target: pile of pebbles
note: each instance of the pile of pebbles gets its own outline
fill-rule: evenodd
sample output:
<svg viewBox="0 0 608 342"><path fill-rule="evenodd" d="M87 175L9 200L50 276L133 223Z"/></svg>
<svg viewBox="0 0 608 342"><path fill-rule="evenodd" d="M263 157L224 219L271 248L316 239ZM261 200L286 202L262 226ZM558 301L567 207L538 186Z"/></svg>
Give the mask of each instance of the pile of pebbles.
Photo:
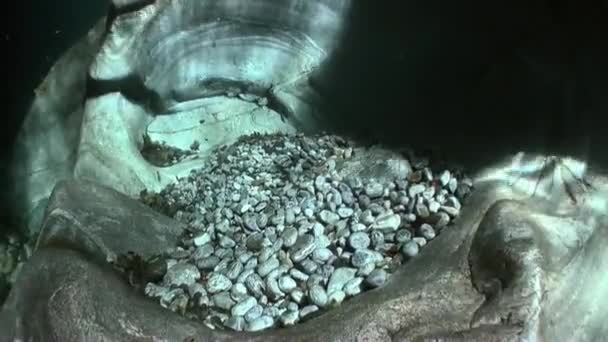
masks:
<svg viewBox="0 0 608 342"><path fill-rule="evenodd" d="M329 135L312 136L275 134L265 135L254 134L243 138L231 146L223 146L216 150L207 166L170 185L158 194L142 193L143 202L185 223L188 227L180 245L168 255L166 272L160 281L145 284L145 294L158 300L162 306L204 321L209 327L239 331L258 331L274 327L294 325L367 290L383 286L398 266L412 258L459 214L463 200L473 188L472 180L449 170L432 170L425 158L414 160L402 158L408 169L399 180L383 181L352 176L342 177L340 170L359 150L341 137Z"/></svg>

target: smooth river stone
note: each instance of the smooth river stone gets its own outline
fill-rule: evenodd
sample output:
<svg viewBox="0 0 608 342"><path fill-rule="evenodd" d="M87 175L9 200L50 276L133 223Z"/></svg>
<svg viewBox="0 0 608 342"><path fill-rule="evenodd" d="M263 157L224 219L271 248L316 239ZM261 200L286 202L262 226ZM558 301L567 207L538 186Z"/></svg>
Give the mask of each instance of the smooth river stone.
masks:
<svg viewBox="0 0 608 342"><path fill-rule="evenodd" d="M294 262L299 262L303 260L314 251L315 247L315 239L312 235L308 234L304 234L298 238L295 244L289 250L291 257Z"/></svg>
<svg viewBox="0 0 608 342"><path fill-rule="evenodd" d="M335 270L329 279L327 287L327 292L330 293L337 291L343 290L345 284L355 278L357 272L357 268L341 267Z"/></svg>

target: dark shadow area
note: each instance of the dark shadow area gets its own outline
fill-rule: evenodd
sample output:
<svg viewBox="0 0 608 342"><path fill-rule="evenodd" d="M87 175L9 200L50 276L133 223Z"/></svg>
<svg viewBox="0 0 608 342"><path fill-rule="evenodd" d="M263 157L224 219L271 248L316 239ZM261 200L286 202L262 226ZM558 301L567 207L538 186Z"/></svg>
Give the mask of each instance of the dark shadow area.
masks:
<svg viewBox="0 0 608 342"><path fill-rule="evenodd" d="M564 1L492 1L470 0L458 2L415 0L378 2L355 1L348 28L339 51L312 82L329 102L337 127L358 135L371 135L375 140L391 145L439 149L450 157L474 168L511 152L523 151L575 155L603 163L607 161L604 150L602 127L606 127L608 108L608 53L604 50L608 19L608 8L600 2L575 3Z"/></svg>
<svg viewBox="0 0 608 342"><path fill-rule="evenodd" d="M76 0L46 1L26 0L11 3L3 10L2 30L0 38L2 53L2 63L4 79L2 126L0 130L0 177L7 180L9 175L8 163L12 159L13 145L18 132L34 97L34 90L40 84L59 57L87 33L99 18L107 12L108 2L104 0L97 0L84 2ZM9 215L14 205L0 200L0 222L15 224ZM0 190L4 193L9 190L3 186Z"/></svg>

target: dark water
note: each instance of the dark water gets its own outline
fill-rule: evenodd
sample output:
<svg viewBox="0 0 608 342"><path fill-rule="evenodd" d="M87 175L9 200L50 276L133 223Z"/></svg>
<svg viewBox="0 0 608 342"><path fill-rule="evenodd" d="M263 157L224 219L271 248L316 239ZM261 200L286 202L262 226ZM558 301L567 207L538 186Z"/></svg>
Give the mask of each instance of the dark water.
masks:
<svg viewBox="0 0 608 342"><path fill-rule="evenodd" d="M10 157L12 144L34 94L33 91L44 78L50 68L63 52L71 46L86 33L98 19L107 12L108 0L88 0L84 1L74 0L21 0L8 2L2 12L0 43L2 62L2 111L0 129L0 177L6 177L6 166ZM7 220L6 216L11 203L0 203L0 223ZM4 192L6 188L0 188Z"/></svg>
<svg viewBox="0 0 608 342"><path fill-rule="evenodd" d="M97 20L106 13L108 6L108 0L88 0L84 1L74 0L22 0L13 2L3 13L3 27L0 38L4 52L4 59L2 67L8 76L5 84L6 90L3 95L8 97L4 107L1 141L3 156L7 152L5 148L10 145L14 136L14 132L18 129L24 114L33 96L33 90L44 78L49 69L61 54L88 31Z"/></svg>

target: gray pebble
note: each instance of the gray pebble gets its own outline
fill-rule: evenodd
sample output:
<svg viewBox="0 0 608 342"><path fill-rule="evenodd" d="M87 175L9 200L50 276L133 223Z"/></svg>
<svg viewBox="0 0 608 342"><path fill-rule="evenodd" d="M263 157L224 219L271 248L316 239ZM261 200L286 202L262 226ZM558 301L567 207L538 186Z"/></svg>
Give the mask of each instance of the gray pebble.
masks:
<svg viewBox="0 0 608 342"><path fill-rule="evenodd" d="M397 179L399 180L395 180L395 184L397 189L403 191L407 189L408 185L408 181L405 179Z"/></svg>
<svg viewBox="0 0 608 342"><path fill-rule="evenodd" d="M296 303L301 304L303 301L304 297L304 293L301 289L297 288L298 289L293 290L290 294L291 299Z"/></svg>
<svg viewBox="0 0 608 342"><path fill-rule="evenodd" d="M407 259L414 257L418 254L419 250L419 246L415 241L411 240L404 243L400 250L401 254Z"/></svg>
<svg viewBox="0 0 608 342"><path fill-rule="evenodd" d="M255 306L257 305L257 300L253 297L249 296L232 307L231 312L232 316L243 316L250 310Z"/></svg>
<svg viewBox="0 0 608 342"><path fill-rule="evenodd" d="M145 294L149 297L160 297L158 298L165 296L170 290L168 287L160 286L156 284L152 283L147 283L145 289Z"/></svg>
<svg viewBox="0 0 608 342"><path fill-rule="evenodd" d="M236 282L239 283L244 284L246 279L251 275L255 273L255 268L246 268L241 273L237 279L236 277Z"/></svg>
<svg viewBox="0 0 608 342"><path fill-rule="evenodd" d="M272 247L264 247L258 256L258 263L261 264L262 264L272 257L276 252Z"/></svg>
<svg viewBox="0 0 608 342"><path fill-rule="evenodd" d="M443 211L452 217L455 217L459 215L459 210L453 207L447 206L442 206L441 205L440 210Z"/></svg>
<svg viewBox="0 0 608 342"><path fill-rule="evenodd" d="M315 239L311 234L306 234L299 237L294 245L290 248L289 252L293 261L298 262L303 260L314 251L315 247Z"/></svg>
<svg viewBox="0 0 608 342"><path fill-rule="evenodd" d="M196 265L199 269L208 271L209 270L213 270L220 262L221 261L219 257L218 257L214 255L198 260Z"/></svg>
<svg viewBox="0 0 608 342"><path fill-rule="evenodd" d="M357 272L357 276L367 277L376 267L375 263L367 263L369 264L365 264L359 268Z"/></svg>
<svg viewBox="0 0 608 342"><path fill-rule="evenodd" d="M422 194L421 194L423 199L424 199L427 201L429 201L434 198L436 191L435 192L435 187L431 186L428 186Z"/></svg>
<svg viewBox="0 0 608 342"><path fill-rule="evenodd" d="M244 264L248 262L253 256L253 253L249 252L244 252L238 256L238 260L242 263Z"/></svg>
<svg viewBox="0 0 608 342"><path fill-rule="evenodd" d="M206 290L205 289L203 285L197 282L194 283L188 286L188 293L190 297L194 297L196 294L200 294L202 296L207 296Z"/></svg>
<svg viewBox="0 0 608 342"><path fill-rule="evenodd" d="M295 280L304 282L308 280L309 276L309 275L297 269L294 268L289 271L290 274ZM315 271L313 270L311 273L312 273Z"/></svg>
<svg viewBox="0 0 608 342"><path fill-rule="evenodd" d="M430 212L427 206L423 203L418 203L415 208L417 216L423 218L427 218L430 216Z"/></svg>
<svg viewBox="0 0 608 342"><path fill-rule="evenodd" d="M298 228L298 236L301 236L307 233L312 229L313 225L307 220L301 220L303 221L298 221L300 224Z"/></svg>
<svg viewBox="0 0 608 342"><path fill-rule="evenodd" d="M214 252L214 248L212 244L208 243L201 246L197 247L192 255L193 259L198 260L211 256Z"/></svg>
<svg viewBox="0 0 608 342"><path fill-rule="evenodd" d="M327 282L334 271L335 269L336 268L332 265L323 265L318 269L317 270L317 274L319 274L324 278L325 282Z"/></svg>
<svg viewBox="0 0 608 342"><path fill-rule="evenodd" d="M426 224L422 224L419 228L418 233L427 240L431 240L435 238L436 234L435 231L431 225L424 223Z"/></svg>
<svg viewBox="0 0 608 342"><path fill-rule="evenodd" d="M294 302L288 301L285 307L286 307L288 311L299 311L299 306L298 304Z"/></svg>
<svg viewBox="0 0 608 342"><path fill-rule="evenodd" d="M420 194L425 191L426 188L425 185L421 184L414 184L413 186L412 184L408 190L408 194L410 198L413 198L419 194Z"/></svg>
<svg viewBox="0 0 608 342"><path fill-rule="evenodd" d="M384 239L384 243L396 242L395 241L395 232L386 232L383 234L382 235ZM381 247L384 244L380 244ZM374 231L376 231L375 229Z"/></svg>
<svg viewBox="0 0 608 342"><path fill-rule="evenodd" d="M319 214L318 216L321 222L325 223L326 224L334 225L340 220L340 216L339 215L328 210L322 210Z"/></svg>
<svg viewBox="0 0 608 342"><path fill-rule="evenodd" d="M385 233L384 235L381 231L375 230L370 233L370 237L372 246L376 247L376 248L384 244L385 240ZM387 238L388 241L393 240L388 238Z"/></svg>
<svg viewBox="0 0 608 342"><path fill-rule="evenodd" d="M306 283L306 286L309 290L312 286L317 285L323 285L325 284L325 280L323 276L319 274L312 274L309 278Z"/></svg>
<svg viewBox="0 0 608 342"><path fill-rule="evenodd" d="M279 287L278 282L276 278L267 278L266 281L266 292L268 296L271 300L275 301L285 296L285 293L282 292Z"/></svg>
<svg viewBox="0 0 608 342"><path fill-rule="evenodd" d="M281 325L286 326L290 326L296 324L299 318L299 314L300 314L298 310L289 310L285 312L280 316Z"/></svg>
<svg viewBox="0 0 608 342"><path fill-rule="evenodd" d="M168 285L180 286L181 285L186 285L188 286L196 282L201 276L200 272L195 265L187 263L177 263L168 269L164 277L164 283Z"/></svg>
<svg viewBox="0 0 608 342"><path fill-rule="evenodd" d="M314 185L316 190L320 192L324 193L328 191L330 187L325 176L319 175L315 178Z"/></svg>
<svg viewBox="0 0 608 342"><path fill-rule="evenodd" d="M286 311L286 309L282 309L275 306L269 306L265 307L263 312L263 316L269 316L274 318L278 318L282 313Z"/></svg>
<svg viewBox="0 0 608 342"><path fill-rule="evenodd" d="M296 214L293 208L287 208L285 211L285 224L293 224L295 221Z"/></svg>
<svg viewBox="0 0 608 342"><path fill-rule="evenodd" d="M278 283L280 290L289 293L294 290L297 286L297 285L295 281L292 277L288 276L281 276L283 277L279 278Z"/></svg>
<svg viewBox="0 0 608 342"><path fill-rule="evenodd" d="M211 236L209 233L205 232L193 238L193 242L196 247L198 247L209 243L210 241L211 243Z"/></svg>
<svg viewBox="0 0 608 342"><path fill-rule="evenodd" d="M383 205L382 205L378 203L371 203L368 208L372 213L374 215L380 215L385 213L386 211L386 210ZM390 207L390 202L389 204L389 209Z"/></svg>
<svg viewBox="0 0 608 342"><path fill-rule="evenodd" d="M367 229L366 225L365 225L361 223L356 223L352 225L350 229L353 233L358 232L364 231Z"/></svg>
<svg viewBox="0 0 608 342"><path fill-rule="evenodd" d="M328 300L326 291L325 290L322 286L318 285L314 285L309 288L309 298L311 302L312 303L320 307L324 307L327 303Z"/></svg>
<svg viewBox="0 0 608 342"><path fill-rule="evenodd" d="M171 305L171 302L179 297L184 296L185 294L184 290L180 288L174 288L176 289L169 290L162 292L162 294L160 298L160 305L166 308L170 305Z"/></svg>
<svg viewBox="0 0 608 342"><path fill-rule="evenodd" d="M339 304L343 302L346 296L345 292L341 290L339 290L328 294L328 304Z"/></svg>
<svg viewBox="0 0 608 342"><path fill-rule="evenodd" d="M325 234L325 228L321 223L315 222L312 227L313 235L314 237L320 236Z"/></svg>
<svg viewBox="0 0 608 342"><path fill-rule="evenodd" d="M289 255L286 251L282 250L279 250L277 253L277 257L282 265L284 265L289 269L293 268L294 264Z"/></svg>
<svg viewBox="0 0 608 342"><path fill-rule="evenodd" d="M344 251L340 254L339 259L343 261L350 262L351 256L352 258L352 253L348 251Z"/></svg>
<svg viewBox="0 0 608 342"><path fill-rule="evenodd" d="M443 187L447 186L451 178L451 175L449 170L444 170L439 176L438 178L440 182L440 183Z"/></svg>
<svg viewBox="0 0 608 342"><path fill-rule="evenodd" d="M433 200L431 200L428 205L428 210L432 213L437 213L439 210L441 206L441 204Z"/></svg>
<svg viewBox="0 0 608 342"><path fill-rule="evenodd" d="M263 315L252 321L246 326L245 330L251 332L259 331L272 327L275 323L273 317Z"/></svg>
<svg viewBox="0 0 608 342"><path fill-rule="evenodd" d="M348 220L344 219L346 220L341 220L336 224L335 229L336 231L348 228L349 224Z"/></svg>
<svg viewBox="0 0 608 342"><path fill-rule="evenodd" d="M307 208L303 210L304 216L306 216L308 218L313 218L314 216L314 210L310 208Z"/></svg>
<svg viewBox="0 0 608 342"><path fill-rule="evenodd" d="M411 240L412 236L411 232L407 229L400 229L396 231L394 241L400 244L408 241Z"/></svg>
<svg viewBox="0 0 608 342"><path fill-rule="evenodd" d="M398 250L398 247L396 247L397 245L393 243L385 243L377 247L375 250L378 252L379 252L384 255L389 255L387 254L392 253ZM385 257L385 259L387 258L391 259L389 257Z"/></svg>
<svg viewBox="0 0 608 342"><path fill-rule="evenodd" d="M245 284L250 293L254 295L257 299L258 298L262 296L264 291L265 291L265 285L262 279L257 273L253 273L245 280Z"/></svg>
<svg viewBox="0 0 608 342"><path fill-rule="evenodd" d="M367 195L361 194L360 196L359 194L358 200L359 206L363 209L367 209L370 204L371 204L371 200Z"/></svg>
<svg viewBox="0 0 608 342"><path fill-rule="evenodd" d="M233 281L237 279L242 272L244 268L243 264L240 261L236 260L231 263L228 268L225 274L229 279Z"/></svg>
<svg viewBox="0 0 608 342"><path fill-rule="evenodd" d="M218 244L222 247L225 248L233 248L236 246L236 242L231 238L227 236L222 236L220 239Z"/></svg>
<svg viewBox="0 0 608 342"><path fill-rule="evenodd" d="M247 289L245 285L241 283L235 283L231 288L230 292L231 296L235 301L239 302L243 300L248 297L248 293Z"/></svg>
<svg viewBox="0 0 608 342"><path fill-rule="evenodd" d="M458 182L456 178L451 178L449 182L448 183L448 188L451 193L453 193L457 190L458 186Z"/></svg>
<svg viewBox="0 0 608 342"><path fill-rule="evenodd" d="M264 307L258 304L259 305L256 305L247 312L244 317L246 321L250 323L261 316L262 316L263 311Z"/></svg>
<svg viewBox="0 0 608 342"><path fill-rule="evenodd" d="M327 199L329 204L334 204L337 208L337 206L341 206L343 204L343 200L340 192L337 190L333 188L331 188L330 191L330 193Z"/></svg>
<svg viewBox="0 0 608 342"><path fill-rule="evenodd" d="M333 273L330 277L327 287L327 292L330 293L337 291L342 290L346 283L353 279L357 273L357 269L353 268L343 267L338 267Z"/></svg>
<svg viewBox="0 0 608 342"><path fill-rule="evenodd" d="M373 224L375 220L373 214L371 210L367 209L361 213L360 220L362 224L368 225Z"/></svg>
<svg viewBox="0 0 608 342"><path fill-rule="evenodd" d="M259 265L257 269L258 274L262 277L264 277L274 270L280 266L280 263L277 257L273 256L264 262L260 264Z"/></svg>
<svg viewBox="0 0 608 342"><path fill-rule="evenodd" d="M298 237L298 230L292 227L286 227L281 236L283 240L283 245L288 248L293 246L296 242Z"/></svg>
<svg viewBox="0 0 608 342"><path fill-rule="evenodd" d="M264 228L264 233L265 237L273 244L274 247L274 243L277 241L278 235L276 228L277 227L271 226Z"/></svg>
<svg viewBox="0 0 608 342"><path fill-rule="evenodd" d="M374 180L372 180L364 186L364 190L365 194L371 198L377 198L382 196L384 192L384 189L382 185L378 182Z"/></svg>
<svg viewBox="0 0 608 342"><path fill-rule="evenodd" d="M220 273L212 273L207 282L207 291L212 294L219 292L228 290L233 285L230 279L224 275Z"/></svg>
<svg viewBox="0 0 608 342"><path fill-rule="evenodd" d="M251 213L246 213L248 214L243 215L243 223L245 228L250 231L259 232L260 228L257 223L257 219L256 215Z"/></svg>
<svg viewBox="0 0 608 342"><path fill-rule="evenodd" d="M344 285L343 290L347 296L354 296L362 292L361 286L364 279L363 277L355 277L349 281Z"/></svg>
<svg viewBox="0 0 608 342"><path fill-rule="evenodd" d="M419 246L419 247L423 247L427 244L427 240L423 237L416 237L412 238L412 241L416 242Z"/></svg>
<svg viewBox="0 0 608 342"><path fill-rule="evenodd" d="M228 292L219 292L211 297L211 299L214 305L219 308L225 310L231 310L231 308L235 305L235 301L233 300Z"/></svg>
<svg viewBox="0 0 608 342"><path fill-rule="evenodd" d="M450 216L446 213L444 212L440 212L436 214L435 218L435 222L434 224L437 229L440 229L445 227L449 224L450 220Z"/></svg>
<svg viewBox="0 0 608 342"><path fill-rule="evenodd" d="M255 210L256 212L260 212L264 210L267 207L268 203L266 202L261 202L256 205Z"/></svg>
<svg viewBox="0 0 608 342"><path fill-rule="evenodd" d="M279 208L275 213L270 220L272 224L276 226L285 224L285 209L281 208Z"/></svg>
<svg viewBox="0 0 608 342"><path fill-rule="evenodd" d="M350 235L348 239L348 243L351 248L355 250L364 249L368 248L370 245L370 241L369 235L363 232L355 232Z"/></svg>
<svg viewBox="0 0 608 342"><path fill-rule="evenodd" d="M258 259L254 257L252 257L245 263L244 268L245 270L254 269L257 267L258 263Z"/></svg>
<svg viewBox="0 0 608 342"><path fill-rule="evenodd" d="M220 273L225 274L227 271L229 266L232 261L233 260L229 258L225 258L221 260L220 261L214 268L213 271L217 273Z"/></svg>
<svg viewBox="0 0 608 342"><path fill-rule="evenodd" d="M310 305L303 307L300 311L300 317L303 318L315 312L319 311L319 307L316 305Z"/></svg>
<svg viewBox="0 0 608 342"><path fill-rule="evenodd" d="M355 190L362 189L363 187L363 182L361 178L357 176L347 176L344 180L344 181L350 188Z"/></svg>
<svg viewBox="0 0 608 342"><path fill-rule="evenodd" d="M219 248L215 250L215 255L221 259L232 258L234 255L234 250L232 249L223 248Z"/></svg>
<svg viewBox="0 0 608 342"><path fill-rule="evenodd" d="M346 207L342 207L337 209L337 212L340 217L344 219L344 218L348 218L354 215L354 210L351 208Z"/></svg>
<svg viewBox="0 0 608 342"><path fill-rule="evenodd" d="M322 264L328 261L333 255L333 253L327 248L317 248L313 251L312 256L312 260L319 264Z"/></svg>
<svg viewBox="0 0 608 342"><path fill-rule="evenodd" d="M372 288L376 288L381 286L385 284L387 280L388 276L387 272L385 270L381 269L374 269L365 279L365 281L366 285Z"/></svg>
<svg viewBox="0 0 608 342"><path fill-rule="evenodd" d="M328 236L326 235L322 235L315 237L314 244L315 248L325 248L330 246L331 244L331 242Z"/></svg>
<svg viewBox="0 0 608 342"><path fill-rule="evenodd" d="M266 275L266 278L272 278L276 279L280 276L288 272L290 268L285 265L280 265L280 266L272 271Z"/></svg>
<svg viewBox="0 0 608 342"><path fill-rule="evenodd" d="M373 251L366 249L360 249L355 251L352 255L351 260L351 264L355 267L360 268L368 264L375 264L376 260L376 255Z"/></svg>
<svg viewBox="0 0 608 342"><path fill-rule="evenodd" d="M403 220L406 222L412 223L416 221L416 215L412 213L408 213L403 215Z"/></svg>
<svg viewBox="0 0 608 342"><path fill-rule="evenodd" d="M393 231L397 230L401 223L401 218L398 214L393 214L389 212L378 216L374 223L371 226L371 228L383 231Z"/></svg>
<svg viewBox="0 0 608 342"><path fill-rule="evenodd" d="M247 248L253 251L260 251L264 246L265 248L265 241L266 239L263 233L256 233L249 235L246 241L246 244Z"/></svg>
<svg viewBox="0 0 608 342"><path fill-rule="evenodd" d="M246 322L243 316L233 316L224 322L224 326L234 331L243 331L246 325Z"/></svg>
<svg viewBox="0 0 608 342"><path fill-rule="evenodd" d="M313 273L317 270L318 266L313 260L307 258L307 259L302 260L299 264L300 269L301 268L304 273L309 274L309 275Z"/></svg>

